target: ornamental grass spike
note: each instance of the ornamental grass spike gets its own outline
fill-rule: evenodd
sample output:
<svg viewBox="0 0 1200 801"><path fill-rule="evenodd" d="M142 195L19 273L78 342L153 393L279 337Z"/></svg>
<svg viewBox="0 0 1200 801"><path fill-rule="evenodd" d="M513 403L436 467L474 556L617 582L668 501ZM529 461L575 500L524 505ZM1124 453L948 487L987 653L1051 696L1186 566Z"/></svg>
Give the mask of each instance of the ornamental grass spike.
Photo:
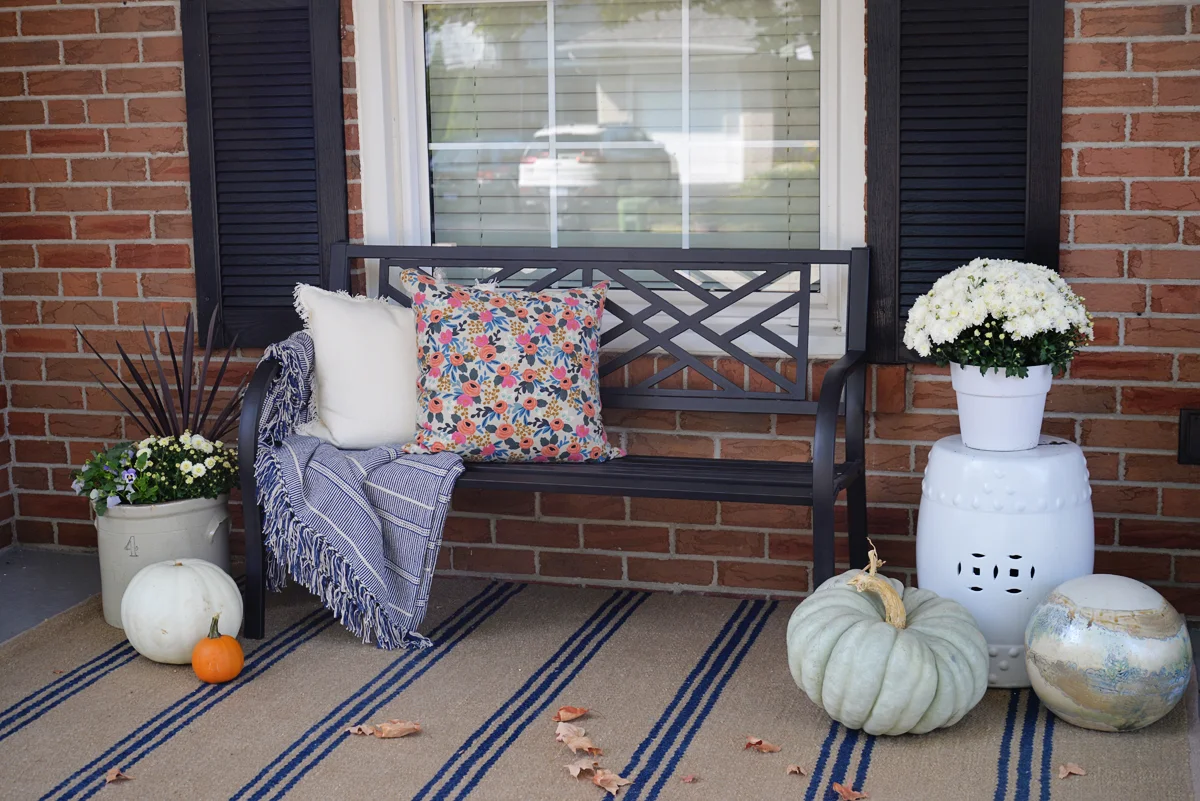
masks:
<svg viewBox="0 0 1200 801"><path fill-rule="evenodd" d="M226 351L211 387L205 385L212 358L217 314L215 309L209 322L207 339L198 374L195 369L195 331L193 314L189 312L186 318L181 353L177 356L164 313L162 320L174 385L173 389L148 327L143 323L143 333L154 368L140 355L141 371L118 341L116 348L136 387L136 391L120 375L117 369L103 356L77 326L77 332L86 346L100 361L125 392L125 400L96 374L91 373L101 387L148 436L177 436L187 431L200 434L210 440L220 439L237 425L244 392L251 376L247 374L234 390L232 395L214 410L215 403L237 342L236 334Z"/></svg>

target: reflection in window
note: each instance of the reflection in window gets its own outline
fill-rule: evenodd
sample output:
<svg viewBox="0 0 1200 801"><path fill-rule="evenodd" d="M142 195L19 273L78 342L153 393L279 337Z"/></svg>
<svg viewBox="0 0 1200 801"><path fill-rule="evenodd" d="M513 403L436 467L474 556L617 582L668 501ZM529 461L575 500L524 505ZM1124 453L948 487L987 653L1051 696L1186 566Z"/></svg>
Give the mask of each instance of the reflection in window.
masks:
<svg viewBox="0 0 1200 801"><path fill-rule="evenodd" d="M549 3L461 3L425 6L425 39L433 242L437 243L596 247L819 248L820 0L659 0L625 1L555 0ZM715 273L697 278L730 286L739 283L738 275Z"/></svg>

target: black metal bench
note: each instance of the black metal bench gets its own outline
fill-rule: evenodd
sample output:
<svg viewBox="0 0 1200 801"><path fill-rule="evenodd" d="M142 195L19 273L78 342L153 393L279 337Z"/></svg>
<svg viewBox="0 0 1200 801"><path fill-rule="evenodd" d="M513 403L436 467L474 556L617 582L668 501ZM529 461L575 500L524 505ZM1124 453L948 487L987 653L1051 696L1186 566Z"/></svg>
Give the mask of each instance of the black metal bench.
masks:
<svg viewBox="0 0 1200 801"><path fill-rule="evenodd" d="M400 268L465 270L536 291L556 286L588 285L608 278L613 284L604 311L621 321L601 336L603 346L632 330L645 340L601 364L602 377L646 354L658 351L674 356L675 362L631 387L602 388L602 409L619 408L816 415L811 463L634 456L597 464L469 463L456 487L496 490L536 491L812 506L814 587L834 574L834 504L841 490L847 490L850 563L867 562L864 438L865 361L869 256L867 248L844 251L778 250L698 250L364 246L339 243L333 246L330 277L334 288L348 288L351 260L378 259L378 294L409 306L409 300L393 283ZM845 265L849 272L845 355L824 372L817 401L806 395L811 266ZM265 615L265 569L259 506L244 502L247 579L245 636L262 638ZM258 367L246 393L239 434L241 486L244 500L257 497L253 466L262 400L280 365L267 360ZM687 331L702 338L715 350L744 364L773 387L772 391L752 391L738 385L672 341ZM723 333L712 330L706 323L713 315L791 274L799 274L798 288ZM753 333L798 364L795 382L738 346L735 339ZM795 306L799 315L796 341L790 342L763 324ZM746 281L732 291L705 284L694 275L716 270L738 272ZM712 384L712 389L663 388L657 385L684 369ZM694 308L684 311L659 293L665 286L685 293ZM845 417L845 462L835 461L838 417ZM660 332L648 322L663 313L675 320ZM632 296L647 304L636 312L621 303Z"/></svg>

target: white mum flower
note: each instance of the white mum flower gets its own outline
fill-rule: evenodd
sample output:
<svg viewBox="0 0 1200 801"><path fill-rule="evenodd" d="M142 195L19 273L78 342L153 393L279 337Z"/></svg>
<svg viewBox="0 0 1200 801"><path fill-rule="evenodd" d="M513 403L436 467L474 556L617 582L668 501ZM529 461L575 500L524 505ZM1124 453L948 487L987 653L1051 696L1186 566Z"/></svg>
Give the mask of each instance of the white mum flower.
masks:
<svg viewBox="0 0 1200 801"><path fill-rule="evenodd" d="M163 437L158 440L158 444L161 446L165 446L169 445L173 441L171 437Z"/></svg>
<svg viewBox="0 0 1200 801"><path fill-rule="evenodd" d="M191 472L192 476L198 478L202 477L206 474L207 470L204 464L197 463L192 467Z"/></svg>
<svg viewBox="0 0 1200 801"><path fill-rule="evenodd" d="M204 464L208 469L212 469L216 464L216 459L210 456L204 460Z"/></svg>
<svg viewBox="0 0 1200 801"><path fill-rule="evenodd" d="M917 299L908 316L904 334L905 345L923 355L929 355L933 346L951 344L966 332L972 332L990 318L998 322L1003 330L1019 340L1050 332L1069 333L1073 331L1087 339L1092 338L1092 324L1081 299L1061 277L1044 266L1005 260L977 258L960 268L938 278L928 293Z"/></svg>
<svg viewBox="0 0 1200 801"><path fill-rule="evenodd" d="M178 439L178 443L186 447L191 447L191 436L185 432L184 434L180 435Z"/></svg>
<svg viewBox="0 0 1200 801"><path fill-rule="evenodd" d="M189 473L193 468L193 463L188 460L183 460L179 465L179 469L181 473Z"/></svg>
<svg viewBox="0 0 1200 801"><path fill-rule="evenodd" d="M197 450L203 450L206 445L208 445L208 441L202 436L197 434L191 437L190 442L191 447Z"/></svg>

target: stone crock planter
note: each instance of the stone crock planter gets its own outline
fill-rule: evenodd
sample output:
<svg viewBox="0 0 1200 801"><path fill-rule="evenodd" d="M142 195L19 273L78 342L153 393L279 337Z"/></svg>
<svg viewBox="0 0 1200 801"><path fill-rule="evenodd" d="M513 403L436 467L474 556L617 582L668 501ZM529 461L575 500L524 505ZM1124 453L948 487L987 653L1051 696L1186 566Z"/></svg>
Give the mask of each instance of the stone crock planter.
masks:
<svg viewBox="0 0 1200 801"><path fill-rule="evenodd" d="M190 499L150 505L121 505L107 510L105 514L96 518L104 616L110 625L121 629L121 601L126 587L135 574L144 567L161 561L185 558L202 559L216 565L228 573L230 568L229 545L230 516L227 505L228 494L214 499Z"/></svg>
<svg viewBox="0 0 1200 801"><path fill-rule="evenodd" d="M1051 385L1052 371L1048 364L1028 367L1028 378L1006 377L1003 371L990 370L983 376L978 367L951 363L952 386L957 395L960 430L963 442L968 448L991 451L1016 451L1032 449L1038 445L1046 397Z"/></svg>

